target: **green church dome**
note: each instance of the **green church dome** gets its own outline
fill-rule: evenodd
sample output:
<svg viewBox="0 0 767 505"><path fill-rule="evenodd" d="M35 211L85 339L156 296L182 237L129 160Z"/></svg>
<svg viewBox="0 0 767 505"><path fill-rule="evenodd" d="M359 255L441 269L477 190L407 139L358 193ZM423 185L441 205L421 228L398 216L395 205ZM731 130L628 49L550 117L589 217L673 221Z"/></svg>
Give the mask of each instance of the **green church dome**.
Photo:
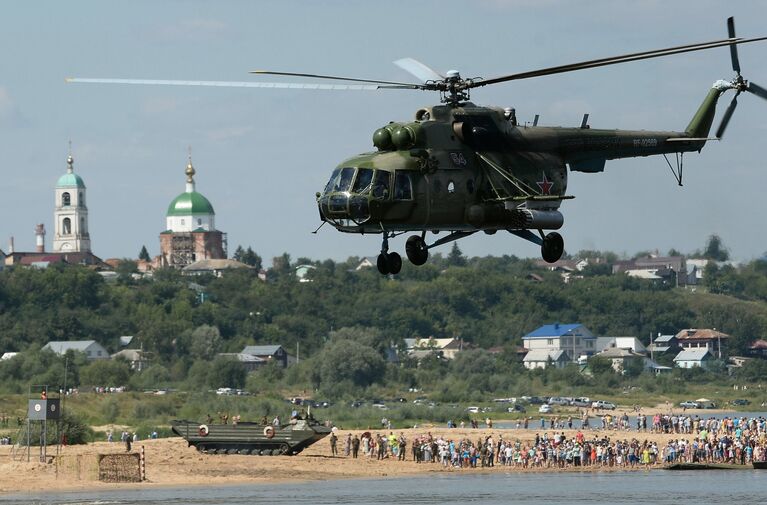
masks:
<svg viewBox="0 0 767 505"><path fill-rule="evenodd" d="M58 180L56 187L72 187L85 188L85 185L82 179L79 175L72 173L68 173L61 176Z"/></svg>
<svg viewBox="0 0 767 505"><path fill-rule="evenodd" d="M58 188L68 187L85 188L85 185L81 177L73 172L73 158L70 154L67 159L67 173L61 176L58 180L56 186Z"/></svg>
<svg viewBox="0 0 767 505"><path fill-rule="evenodd" d="M197 191L183 193L178 196L170 203L166 216L182 216L206 214L209 215L216 215L212 205L207 198Z"/></svg>

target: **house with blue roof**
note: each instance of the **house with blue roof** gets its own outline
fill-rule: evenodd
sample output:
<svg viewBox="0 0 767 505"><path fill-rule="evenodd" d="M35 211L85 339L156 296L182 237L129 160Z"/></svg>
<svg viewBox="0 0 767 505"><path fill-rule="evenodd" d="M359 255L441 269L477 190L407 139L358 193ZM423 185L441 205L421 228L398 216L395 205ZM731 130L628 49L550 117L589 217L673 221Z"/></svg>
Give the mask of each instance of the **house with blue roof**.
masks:
<svg viewBox="0 0 767 505"><path fill-rule="evenodd" d="M581 355L590 356L595 353L597 339L586 327L579 323L571 324L554 323L542 326L522 338L523 346L531 357L522 361L527 368L545 368L549 362L557 363L568 362L576 362Z"/></svg>

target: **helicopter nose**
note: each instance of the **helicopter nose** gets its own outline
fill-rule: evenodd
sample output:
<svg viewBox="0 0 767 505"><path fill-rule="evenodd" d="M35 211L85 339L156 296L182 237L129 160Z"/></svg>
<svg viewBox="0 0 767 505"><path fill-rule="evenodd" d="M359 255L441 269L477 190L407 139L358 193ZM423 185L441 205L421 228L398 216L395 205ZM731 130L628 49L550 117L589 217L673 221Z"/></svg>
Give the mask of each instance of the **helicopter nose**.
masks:
<svg viewBox="0 0 767 505"><path fill-rule="evenodd" d="M351 194L347 192L329 193L324 194L319 198L318 203L320 213L323 219L327 221L352 220L356 222L363 222L370 218L369 204L367 196Z"/></svg>

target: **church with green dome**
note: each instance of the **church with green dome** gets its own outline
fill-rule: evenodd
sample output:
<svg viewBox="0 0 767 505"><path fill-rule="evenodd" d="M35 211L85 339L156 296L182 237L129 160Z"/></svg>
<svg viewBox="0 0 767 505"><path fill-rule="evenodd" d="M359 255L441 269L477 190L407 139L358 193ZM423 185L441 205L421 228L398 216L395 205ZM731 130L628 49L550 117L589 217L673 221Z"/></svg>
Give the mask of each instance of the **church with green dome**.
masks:
<svg viewBox="0 0 767 505"><path fill-rule="evenodd" d="M215 212L213 206L205 196L197 191L194 179L196 173L190 157L186 170L186 190L171 201L166 214L166 230L160 234L161 258L162 266L168 266L180 268L201 260L210 259L226 259L226 235L215 228Z"/></svg>
<svg viewBox="0 0 767 505"><path fill-rule="evenodd" d="M86 187L81 177L75 173L73 167L74 160L71 154L67 157L67 172L59 178L55 187L55 197L53 251L57 253L90 252L91 248L90 237L88 229L88 210L86 204Z"/></svg>

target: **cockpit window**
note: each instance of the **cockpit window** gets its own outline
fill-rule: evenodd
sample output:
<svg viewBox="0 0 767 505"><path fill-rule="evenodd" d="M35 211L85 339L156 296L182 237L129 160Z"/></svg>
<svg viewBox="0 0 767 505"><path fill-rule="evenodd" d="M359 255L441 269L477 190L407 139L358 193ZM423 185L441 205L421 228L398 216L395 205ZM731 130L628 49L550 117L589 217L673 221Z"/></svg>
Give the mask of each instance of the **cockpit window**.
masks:
<svg viewBox="0 0 767 505"><path fill-rule="evenodd" d="M410 176L407 172L397 171L395 177L394 196L396 200L412 200L412 182Z"/></svg>
<svg viewBox="0 0 767 505"><path fill-rule="evenodd" d="M368 168L359 168L357 176L353 188L352 192L354 193L361 194L367 192L369 189L372 181L373 175L373 170Z"/></svg>
<svg viewBox="0 0 767 505"><path fill-rule="evenodd" d="M332 172L332 174L324 190L324 194L330 192L333 188L335 181L337 178L340 171L340 170L341 169L337 168Z"/></svg>
<svg viewBox="0 0 767 505"><path fill-rule="evenodd" d="M386 199L389 197L390 185L390 173L386 171L380 170L376 170L374 177L372 193L373 198L380 199Z"/></svg>
<svg viewBox="0 0 767 505"><path fill-rule="evenodd" d="M347 167L342 169L338 177L334 186L333 191L344 192L349 190L356 169Z"/></svg>

